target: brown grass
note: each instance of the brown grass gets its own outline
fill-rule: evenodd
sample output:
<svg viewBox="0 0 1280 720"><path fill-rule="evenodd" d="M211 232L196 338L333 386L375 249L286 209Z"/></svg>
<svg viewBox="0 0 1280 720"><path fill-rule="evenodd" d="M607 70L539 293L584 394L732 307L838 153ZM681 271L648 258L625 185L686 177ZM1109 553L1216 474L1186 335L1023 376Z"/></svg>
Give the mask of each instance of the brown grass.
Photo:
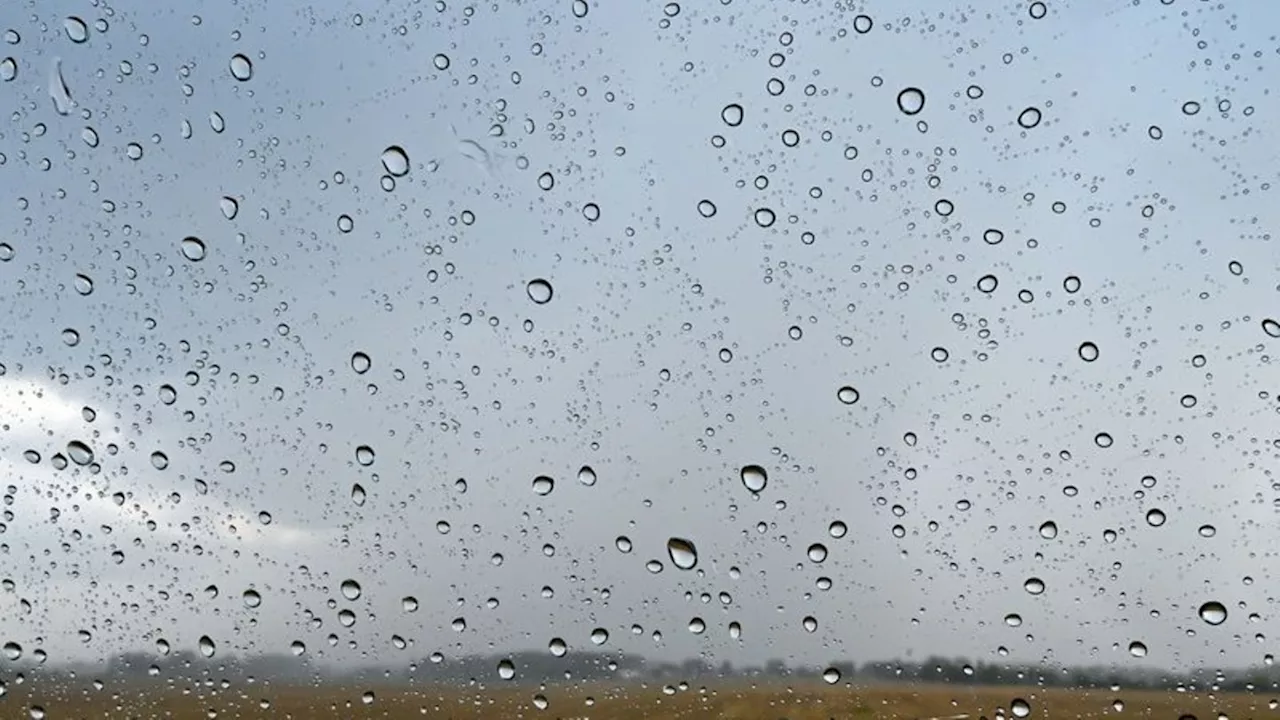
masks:
<svg viewBox="0 0 1280 720"><path fill-rule="evenodd" d="M1122 691L916 685L864 687L840 685L725 682L683 688L657 684L557 686L424 687L274 687L254 684L206 685L179 690L73 687L56 688L9 684L7 696L0 697L0 716L24 719L31 705L43 707L49 720L68 718L171 718L175 720L219 718L447 718L474 720L529 718L603 718L675 720L681 718L719 718L727 720L822 720L833 718L860 720L923 719L967 714L970 720L1011 718L1010 701L1021 697L1031 704L1030 720L1045 718L1152 718L1175 720L1184 715L1213 720L1222 712L1233 720L1277 715L1268 708L1269 697L1237 693L1222 694L1163 691ZM535 695L547 699L546 709L535 707ZM1116 712L1112 702L1123 699L1124 709ZM368 704L362 697L368 689L375 693Z"/></svg>

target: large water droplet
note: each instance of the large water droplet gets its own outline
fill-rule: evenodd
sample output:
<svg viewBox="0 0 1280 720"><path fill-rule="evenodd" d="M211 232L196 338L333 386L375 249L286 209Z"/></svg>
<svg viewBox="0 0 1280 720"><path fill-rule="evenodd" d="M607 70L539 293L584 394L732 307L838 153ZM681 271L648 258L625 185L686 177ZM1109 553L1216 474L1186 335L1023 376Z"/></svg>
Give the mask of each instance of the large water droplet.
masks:
<svg viewBox="0 0 1280 720"><path fill-rule="evenodd" d="M371 361L370 356L363 352L357 350L351 357L350 364L353 370L358 374L363 374L369 370L371 366Z"/></svg>
<svg viewBox="0 0 1280 720"><path fill-rule="evenodd" d="M563 657L567 652L567 644L563 639L556 637L557 638L552 638L549 644L549 650L551 654L557 657Z"/></svg>
<svg viewBox="0 0 1280 720"><path fill-rule="evenodd" d="M922 111L925 104L925 95L923 91L915 87L909 87L900 91L897 97L897 104L901 112L907 115L915 115Z"/></svg>
<svg viewBox="0 0 1280 720"><path fill-rule="evenodd" d="M837 392L837 396L840 402L849 405L851 405L857 402L860 396L860 392L851 386L842 386Z"/></svg>
<svg viewBox="0 0 1280 720"><path fill-rule="evenodd" d="M366 492L362 485L358 483L352 485L351 496L352 502L358 507L364 505L367 497Z"/></svg>
<svg viewBox="0 0 1280 720"><path fill-rule="evenodd" d="M402 599L402 610L407 613L417 612L419 604L416 598L412 596L407 596Z"/></svg>
<svg viewBox="0 0 1280 720"><path fill-rule="evenodd" d="M3 646L3 651L5 658L11 661L15 661L21 658L23 653L23 649L18 643L10 641L5 643Z"/></svg>
<svg viewBox="0 0 1280 720"><path fill-rule="evenodd" d="M48 82L48 92L57 113L64 116L68 115L75 104L73 97L63 75L61 58L54 58L51 65Z"/></svg>
<svg viewBox="0 0 1280 720"><path fill-rule="evenodd" d="M1014 717L1019 718L1025 718L1030 714L1031 708L1028 702L1022 698L1016 698L1010 702L1010 710Z"/></svg>
<svg viewBox="0 0 1280 720"><path fill-rule="evenodd" d="M410 163L406 151L401 147L397 145L393 145L386 148L382 153L380 157L383 166L387 173L395 177L401 177L407 174L410 168Z"/></svg>
<svg viewBox="0 0 1280 720"><path fill-rule="evenodd" d="M1208 624L1216 626L1222 624L1227 618L1228 613L1226 608L1222 603L1215 601L1210 601L1203 604L1199 609L1199 615L1202 620Z"/></svg>
<svg viewBox="0 0 1280 720"><path fill-rule="evenodd" d="M602 645L606 643L609 637L608 631L603 628L596 628L591 631L590 638L593 644L598 645Z"/></svg>
<svg viewBox="0 0 1280 720"><path fill-rule="evenodd" d="M222 213L227 220L232 220L238 215L238 202L233 198L229 196L225 196L219 199L219 207Z"/></svg>
<svg viewBox="0 0 1280 720"><path fill-rule="evenodd" d="M1018 125L1025 129L1030 129L1035 127L1040 123L1042 115L1040 110L1034 107L1028 107L1021 112L1017 119Z"/></svg>
<svg viewBox="0 0 1280 720"><path fill-rule="evenodd" d="M1055 522L1051 521L1046 521L1039 526L1039 533L1043 539L1055 539L1058 533L1058 528Z"/></svg>
<svg viewBox="0 0 1280 720"><path fill-rule="evenodd" d="M81 132L82 141L89 147L93 148L99 146L99 136L94 128L86 126Z"/></svg>
<svg viewBox="0 0 1280 720"><path fill-rule="evenodd" d="M535 494L542 496L549 495L554 488L554 480L547 476L538 476L533 479L532 487Z"/></svg>
<svg viewBox="0 0 1280 720"><path fill-rule="evenodd" d="M1099 349L1097 345L1092 342L1087 341L1080 344L1078 348L1078 354L1081 359L1087 362L1094 362L1099 356Z"/></svg>
<svg viewBox="0 0 1280 720"><path fill-rule="evenodd" d="M66 36L73 42L78 44L86 42L89 36L88 28L85 22L77 16L69 16L65 18L63 25Z"/></svg>
<svg viewBox="0 0 1280 720"><path fill-rule="evenodd" d="M759 493L763 491L767 485L768 481L768 477L767 473L763 467L756 465L747 465L742 468L740 472L741 481L746 488L753 493Z"/></svg>
<svg viewBox="0 0 1280 720"><path fill-rule="evenodd" d="M242 593L242 599L246 607L252 608L256 608L260 606L262 601L261 596L256 590L248 589Z"/></svg>
<svg viewBox="0 0 1280 720"><path fill-rule="evenodd" d="M553 290L552 285L546 280L539 277L528 282L526 288L529 297L535 304L546 304L553 298Z"/></svg>
<svg viewBox="0 0 1280 720"><path fill-rule="evenodd" d="M744 118L744 110L741 105L735 103L724 106L722 110L721 117L724 122L731 127L735 127L741 124Z"/></svg>
<svg viewBox="0 0 1280 720"><path fill-rule="evenodd" d="M206 247L203 241L193 236L189 236L182 240L180 248L183 256L189 261L196 262L203 260L206 255Z"/></svg>
<svg viewBox="0 0 1280 720"><path fill-rule="evenodd" d="M11 57L6 57L0 60L0 81L10 82L16 78L18 67L15 58Z"/></svg>
<svg viewBox="0 0 1280 720"><path fill-rule="evenodd" d="M995 291L998 285L998 280L994 275L988 274L983 276L977 281L976 286L979 291L989 294Z"/></svg>
<svg viewBox="0 0 1280 720"><path fill-rule="evenodd" d="M689 621L688 628L691 633L696 634L701 634L705 631L706 627L705 621L699 617L694 617Z"/></svg>
<svg viewBox="0 0 1280 720"><path fill-rule="evenodd" d="M594 486L597 481L597 476L594 470L589 466L583 465L578 472L578 479L581 484L587 486Z"/></svg>
<svg viewBox="0 0 1280 720"><path fill-rule="evenodd" d="M1150 509L1146 515L1146 520L1149 525L1153 527L1157 527L1161 526L1165 523L1166 519L1165 513L1159 509Z"/></svg>
<svg viewBox="0 0 1280 720"><path fill-rule="evenodd" d="M94 287L92 279L88 276L84 274L76 274L73 282L73 286L76 292L82 296L86 296L92 293Z"/></svg>
<svg viewBox="0 0 1280 720"><path fill-rule="evenodd" d="M165 470L169 464L169 459L166 454L160 451L153 451L150 456L150 461L153 468L157 470Z"/></svg>
<svg viewBox="0 0 1280 720"><path fill-rule="evenodd" d="M685 539L673 537L667 541L668 552L673 565L682 570L689 570L695 567L698 561L696 548L692 542Z"/></svg>
<svg viewBox="0 0 1280 720"><path fill-rule="evenodd" d="M1005 624L1010 627L1017 627L1021 626L1023 621L1021 615L1014 613L1010 613L1005 616L1004 619Z"/></svg>
<svg viewBox="0 0 1280 720"><path fill-rule="evenodd" d="M1280 338L1280 322L1271 318L1267 318L1261 321L1262 329L1269 337Z"/></svg>
<svg viewBox="0 0 1280 720"><path fill-rule="evenodd" d="M1144 657L1149 653L1146 645L1139 641L1133 641L1128 645L1128 650L1131 656L1140 658Z"/></svg>
<svg viewBox="0 0 1280 720"><path fill-rule="evenodd" d="M201 655L206 658L212 658L215 654L216 650L216 646L213 640L209 636L205 635L199 638L198 645Z"/></svg>
<svg viewBox="0 0 1280 720"><path fill-rule="evenodd" d="M1029 594L1036 595L1042 594L1045 590L1045 583L1040 578L1034 577L1030 577L1024 583L1024 588Z"/></svg>
<svg viewBox="0 0 1280 720"><path fill-rule="evenodd" d="M450 65L450 60L448 56L444 54L436 54L433 58L433 64L436 69L442 71L447 69Z"/></svg>
<svg viewBox="0 0 1280 720"><path fill-rule="evenodd" d="M841 521L833 521L829 526L828 530L830 537L838 539L844 537L847 532L847 524Z"/></svg>
<svg viewBox="0 0 1280 720"><path fill-rule="evenodd" d="M359 465L366 467L372 465L375 459L375 452L370 446L364 445L359 445L355 451L355 456Z"/></svg>
<svg viewBox="0 0 1280 720"><path fill-rule="evenodd" d="M823 671L822 676L823 680L828 684L835 684L839 682L841 678L841 674L839 670L834 667L829 667Z"/></svg>
<svg viewBox="0 0 1280 720"><path fill-rule="evenodd" d="M771 227L776 222L776 215L773 210L766 208L760 208L754 211L753 217L757 225L763 228Z"/></svg>
<svg viewBox="0 0 1280 720"><path fill-rule="evenodd" d="M806 552L810 561L816 563L823 563L827 557L828 553L827 547L820 543L814 543L809 546Z"/></svg>
<svg viewBox="0 0 1280 720"><path fill-rule="evenodd" d="M230 60L229 65L230 73L237 81L244 82L252 78L253 71L253 67L249 58L243 54L237 53Z"/></svg>
<svg viewBox="0 0 1280 720"><path fill-rule="evenodd" d="M78 465L84 466L93 462L94 454L92 450L84 443L78 440L73 440L67 444L67 453L71 460Z"/></svg>
<svg viewBox="0 0 1280 720"><path fill-rule="evenodd" d="M340 591L344 598L350 601L355 601L361 596L361 587L358 582L352 579L347 579L342 582L340 586Z"/></svg>
<svg viewBox="0 0 1280 720"><path fill-rule="evenodd" d="M515 674L515 667L512 661L508 659L502 659L497 666L497 671L500 678L504 680L510 680L514 678Z"/></svg>

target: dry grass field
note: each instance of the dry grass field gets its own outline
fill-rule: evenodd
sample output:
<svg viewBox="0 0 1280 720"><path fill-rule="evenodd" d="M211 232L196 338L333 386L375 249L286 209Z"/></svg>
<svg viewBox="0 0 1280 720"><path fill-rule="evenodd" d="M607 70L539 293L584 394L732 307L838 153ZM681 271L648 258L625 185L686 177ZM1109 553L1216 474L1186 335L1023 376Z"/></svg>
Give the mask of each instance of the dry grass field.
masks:
<svg viewBox="0 0 1280 720"><path fill-rule="evenodd" d="M1270 707L1271 697L1238 693L1082 690L930 685L828 686L819 683L771 684L726 683L681 689L660 685L520 686L502 685L484 688L408 687L340 688L272 687L248 684L214 685L171 691L43 687L9 684L7 694L0 698L0 718L40 717L39 708L47 720L70 718L150 719L269 718L448 718L478 720L601 718L639 719L718 718L729 720L815 720L833 718L863 720L950 718L957 720L1018 720L1010 705L1018 697L1030 704L1029 718L1146 718L1175 720L1190 715L1202 720L1217 720L1221 714L1235 720L1279 715Z"/></svg>

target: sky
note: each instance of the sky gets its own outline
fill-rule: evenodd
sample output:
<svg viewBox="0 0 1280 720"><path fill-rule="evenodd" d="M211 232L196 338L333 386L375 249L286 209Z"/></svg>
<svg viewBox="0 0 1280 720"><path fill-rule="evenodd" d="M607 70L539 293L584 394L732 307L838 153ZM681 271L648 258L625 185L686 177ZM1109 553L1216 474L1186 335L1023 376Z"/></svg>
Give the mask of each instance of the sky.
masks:
<svg viewBox="0 0 1280 720"><path fill-rule="evenodd" d="M297 642L319 663L394 664L550 645L746 665L780 657L798 666L926 655L1165 668L1262 663L1274 646L1280 416L1273 354L1280 346L1275 150L1276 8L1265 2L1004 3L556 3L195 3L173 8L54 2L0 8L0 196L0 286L9 315L0 332L0 461L5 465L0 638L58 663L211 640L215 655L290 652ZM676 562L672 539L693 545L697 563ZM1227 608L1220 625L1201 618L1206 602ZM743 481L746 466L765 470L764 488Z"/></svg>

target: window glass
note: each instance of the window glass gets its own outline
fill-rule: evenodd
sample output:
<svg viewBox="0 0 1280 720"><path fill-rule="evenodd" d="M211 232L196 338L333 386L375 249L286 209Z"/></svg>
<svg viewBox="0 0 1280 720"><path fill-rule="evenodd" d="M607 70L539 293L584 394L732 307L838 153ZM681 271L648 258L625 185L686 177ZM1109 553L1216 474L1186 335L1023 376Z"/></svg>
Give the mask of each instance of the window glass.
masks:
<svg viewBox="0 0 1280 720"><path fill-rule="evenodd" d="M902 718L1147 717L1244 718L1273 713L1280 444L1280 252L1274 240L1280 7L1261 0L926 2L270 2L107 3L11 2L0 8L0 460L0 708L4 717Z"/></svg>

